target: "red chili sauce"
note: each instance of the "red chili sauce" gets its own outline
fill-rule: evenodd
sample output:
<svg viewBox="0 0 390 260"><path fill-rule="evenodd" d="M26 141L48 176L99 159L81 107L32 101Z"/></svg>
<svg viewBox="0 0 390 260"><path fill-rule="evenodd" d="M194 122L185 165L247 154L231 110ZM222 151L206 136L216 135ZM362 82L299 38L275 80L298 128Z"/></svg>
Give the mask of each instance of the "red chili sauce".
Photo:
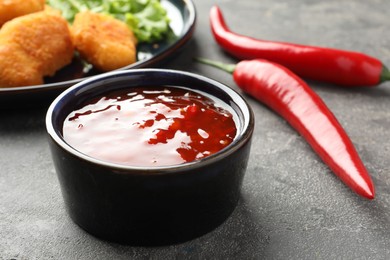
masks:
<svg viewBox="0 0 390 260"><path fill-rule="evenodd" d="M161 166L181 164L206 157L219 151L231 143L235 137L237 129L232 114L214 100L196 92L180 88L166 87L164 88L136 88L129 91L118 91L91 101L79 109L70 113L64 122L63 135L66 142L81 152L95 158L110 162L134 166Z"/></svg>

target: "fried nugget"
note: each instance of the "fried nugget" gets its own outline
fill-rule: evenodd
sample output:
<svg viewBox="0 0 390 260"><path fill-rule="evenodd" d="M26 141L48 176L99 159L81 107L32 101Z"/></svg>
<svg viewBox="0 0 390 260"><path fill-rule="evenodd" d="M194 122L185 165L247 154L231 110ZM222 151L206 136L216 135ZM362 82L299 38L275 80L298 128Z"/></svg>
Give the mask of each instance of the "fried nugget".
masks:
<svg viewBox="0 0 390 260"><path fill-rule="evenodd" d="M18 45L10 43L12 44L0 44L0 87L12 87L23 86L38 85L43 83L43 79L40 70L40 64L37 60L27 55Z"/></svg>
<svg viewBox="0 0 390 260"><path fill-rule="evenodd" d="M6 22L20 16L43 10L45 5L45 0L0 0L0 28Z"/></svg>
<svg viewBox="0 0 390 260"><path fill-rule="evenodd" d="M44 8L43 12L44 11L54 15L58 15L61 16L62 14L61 10L54 8L48 5L45 5Z"/></svg>
<svg viewBox="0 0 390 260"><path fill-rule="evenodd" d="M107 15L94 13L89 11L85 11L77 14L73 23L72 30L72 34L75 47L83 58L97 69L103 71L111 71L126 66L135 62L136 60L136 39L133 33L125 23Z"/></svg>
<svg viewBox="0 0 390 260"><path fill-rule="evenodd" d="M43 76L51 76L58 70L71 62L74 54L74 49L67 21L60 16L49 12L42 11L16 18L4 24L0 31L0 44L2 52L0 52L0 75L8 75L0 78L0 87L7 87L22 86L43 83ZM19 69L20 73L10 73ZM4 51L11 48L12 52ZM29 82L28 77L32 77ZM40 81L36 80L39 76ZM22 76L21 73L27 73Z"/></svg>

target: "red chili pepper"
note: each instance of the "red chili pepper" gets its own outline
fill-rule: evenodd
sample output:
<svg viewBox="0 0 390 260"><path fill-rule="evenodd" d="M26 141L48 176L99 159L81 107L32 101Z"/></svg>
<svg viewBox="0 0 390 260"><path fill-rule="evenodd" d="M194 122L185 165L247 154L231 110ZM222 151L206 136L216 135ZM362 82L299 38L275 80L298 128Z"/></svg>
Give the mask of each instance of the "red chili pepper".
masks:
<svg viewBox="0 0 390 260"><path fill-rule="evenodd" d="M387 67L383 65L381 61L373 57L361 53L336 49L308 46L289 43L268 41L253 38L237 34L230 31L225 22L221 11L218 6L213 6L210 12L210 17L211 29L214 36L219 45L226 51L237 58L242 59L254 59L258 58L265 59L278 63L288 68L298 75L305 78L315 80L332 83L343 86L374 86L379 84L384 81L390 80L390 72Z"/></svg>
<svg viewBox="0 0 390 260"><path fill-rule="evenodd" d="M288 123L302 135L319 156L342 181L358 194L369 199L373 199L375 195L373 183L353 144L347 134L333 114L322 100L302 79L286 68L278 64L259 59L241 61L237 65L231 64L225 64L204 59L196 59L199 61L222 69L233 74L234 82L245 92L249 94L270 108L285 119Z"/></svg>

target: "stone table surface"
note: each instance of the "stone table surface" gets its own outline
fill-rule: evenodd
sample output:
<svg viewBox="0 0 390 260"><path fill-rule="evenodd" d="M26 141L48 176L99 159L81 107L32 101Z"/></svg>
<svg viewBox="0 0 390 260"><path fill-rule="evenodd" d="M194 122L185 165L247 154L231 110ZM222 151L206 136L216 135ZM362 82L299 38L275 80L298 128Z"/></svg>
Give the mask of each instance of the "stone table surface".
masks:
<svg viewBox="0 0 390 260"><path fill-rule="evenodd" d="M252 107L256 118L256 124L249 164L243 184L241 199L235 211L224 223L208 234L185 243L161 247L134 247L106 242L89 235L72 222L65 211L59 185L49 151L45 129L44 118L47 107L20 110L12 109L0 111L0 259L252 259L390 259L390 83L384 83L374 88L347 89L328 84L308 81L310 85L323 99L347 131L372 177L376 187L376 198L370 201L357 196L336 177L311 149L309 145L280 117L252 98L245 96ZM226 62L237 62L218 47L210 32L207 14L214 3L220 6L231 29L245 35L266 39L332 47L360 51L379 58L386 64L390 64L390 21L389 16L390 0L353 0L343 1L333 0L323 1L221 0L217 1L195 0L198 17L196 30L190 42L160 67L178 69L198 73L222 82L239 91L230 75L212 68L193 62L193 56L200 56Z"/></svg>

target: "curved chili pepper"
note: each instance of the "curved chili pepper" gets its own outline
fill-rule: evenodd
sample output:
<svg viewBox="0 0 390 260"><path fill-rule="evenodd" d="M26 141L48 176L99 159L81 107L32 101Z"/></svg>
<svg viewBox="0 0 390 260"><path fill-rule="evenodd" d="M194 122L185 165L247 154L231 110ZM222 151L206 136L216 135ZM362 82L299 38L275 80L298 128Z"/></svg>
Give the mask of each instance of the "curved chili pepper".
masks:
<svg viewBox="0 0 390 260"><path fill-rule="evenodd" d="M237 64L225 64L204 59L196 59L199 61L219 68L233 74L234 81L242 90L255 98L270 108L285 119L288 123L302 135L318 155L342 181L358 194L369 199L373 199L375 195L373 183L369 174L359 156L353 144L347 134L333 114L322 100L302 79L286 68L278 64L261 59L247 60L242 61Z"/></svg>
<svg viewBox="0 0 390 260"><path fill-rule="evenodd" d="M258 58L265 59L278 63L288 68L298 75L305 78L320 81L332 83L343 86L353 87L362 86L374 86L379 84L384 81L390 80L390 72L387 67L383 65L381 61L373 57L361 53L336 49L308 46L289 43L268 41L253 38L237 34L230 31L225 22L221 11L218 6L212 6L210 13L210 19L211 29L215 39L220 46L226 51L237 58L242 59L254 59Z"/></svg>

